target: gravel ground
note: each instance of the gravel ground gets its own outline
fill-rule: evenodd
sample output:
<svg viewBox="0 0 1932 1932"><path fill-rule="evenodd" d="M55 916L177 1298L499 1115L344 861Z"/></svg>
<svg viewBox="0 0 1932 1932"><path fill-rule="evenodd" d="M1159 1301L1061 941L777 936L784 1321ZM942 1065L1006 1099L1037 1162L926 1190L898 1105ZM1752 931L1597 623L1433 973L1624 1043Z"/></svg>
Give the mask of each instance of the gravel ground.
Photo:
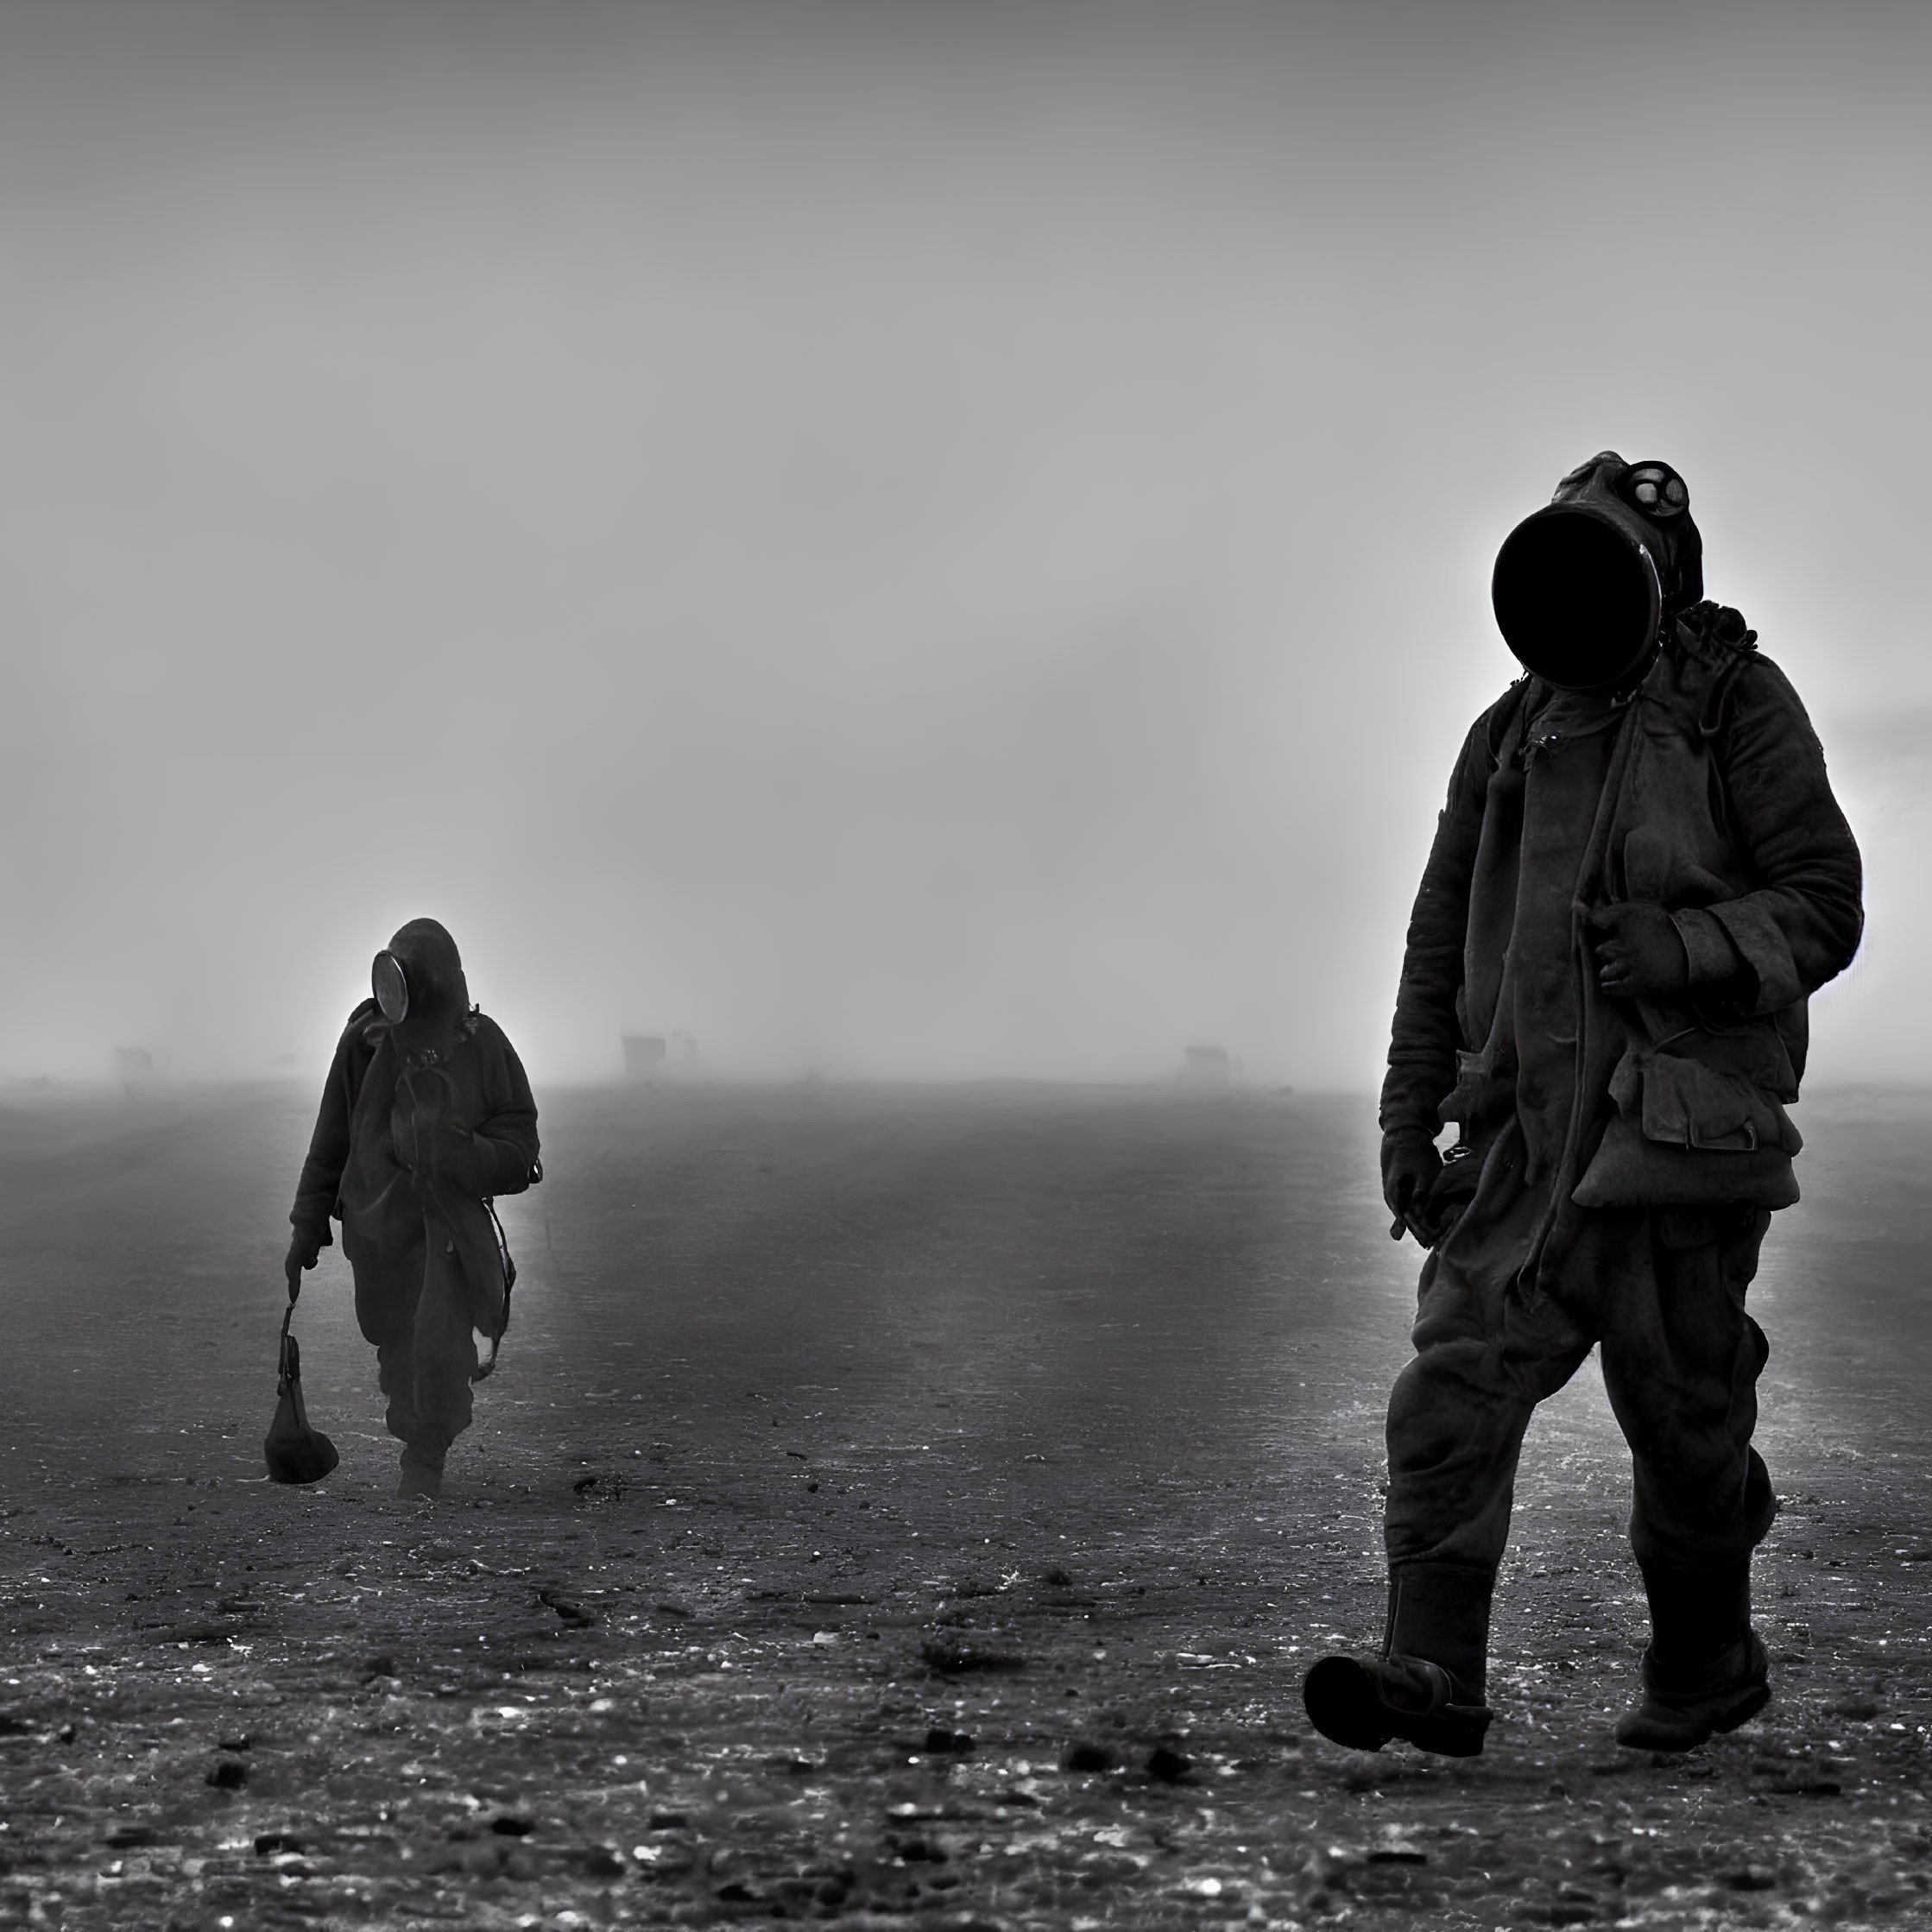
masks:
<svg viewBox="0 0 1932 1932"><path fill-rule="evenodd" d="M1753 1304L1774 1342L1760 1439L1786 1506L1757 1572L1778 1695L1763 1720L1677 1762L1619 1751L1607 1728L1632 1689L1644 1607L1621 1535L1628 1468L1592 1367L1532 1427L1494 1636L1491 1746L1478 1761L1340 1752L1309 1732L1297 1689L1309 1658L1380 1633L1380 1409L1403 1353L1417 1251L1388 1243L1373 1190L1369 1109L1356 1100L1017 1086L926 1090L810 1086L560 1093L544 1096L547 1181L506 1216L523 1272L504 1356L438 1504L403 1504L338 1257L312 1279L300 1315L311 1405L344 1462L313 1492L262 1481L286 1201L306 1133L308 1096L275 1087L123 1101L19 1089L0 1113L0 1266L9 1313L0 1558L0 1923L93 1927L557 1926L804 1919L842 1927L1932 1926L1925 1382L1932 1111L1916 1097L1845 1094L1807 1104L1806 1203L1780 1219Z"/></svg>

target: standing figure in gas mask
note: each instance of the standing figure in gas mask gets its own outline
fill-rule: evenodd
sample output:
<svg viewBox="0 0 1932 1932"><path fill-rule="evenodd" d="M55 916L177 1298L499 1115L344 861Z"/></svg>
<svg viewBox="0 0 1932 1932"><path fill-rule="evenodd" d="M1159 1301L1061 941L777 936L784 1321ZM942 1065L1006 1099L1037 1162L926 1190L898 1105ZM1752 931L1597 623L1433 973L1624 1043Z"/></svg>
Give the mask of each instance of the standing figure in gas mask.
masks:
<svg viewBox="0 0 1932 1932"><path fill-rule="evenodd" d="M1515 1471L1529 1415L1600 1345L1606 1389L1634 1460L1632 1538L1651 1612L1642 1701L1617 1724L1619 1742L1648 1750L1687 1751L1751 1718L1769 1699L1767 1653L1749 1624L1748 1564L1776 1510L1765 1467L1751 1444L1766 1341L1744 1304L1771 1212L1796 1200L1790 1119L1807 1051L1806 996L1847 966L1861 935L1860 862L1803 705L1736 611L1702 601L1702 546L1683 479L1667 465L1602 453L1571 474L1502 546L1492 589L1500 630L1528 673L1474 723L1460 755L1411 916L1381 1103L1383 1191L1396 1226L1425 1245L1412 1361L1396 1382L1387 1414L1389 1615L1380 1656L1321 1659L1304 1686L1310 1718L1332 1740L1369 1750L1399 1736L1425 1750L1465 1756L1481 1751L1492 1584L1506 1542ZM1435 1141L1449 1121L1461 1133L1445 1161Z"/></svg>
<svg viewBox="0 0 1932 1932"><path fill-rule="evenodd" d="M404 925L373 963L374 995L354 1010L338 1045L290 1219L294 1231L286 1265L292 1291L331 1241L331 1215L343 1222L343 1246L354 1273L357 1323L376 1349L388 1430L402 1442L400 1496L438 1495L449 1445L472 1419L471 1383L489 1372L478 1368L476 1333L491 1338L490 1366L508 1316L507 1260L489 1203L492 1196L519 1192L540 1178L535 1103L518 1056L497 1026L471 1005L456 944L445 927L430 919Z"/></svg>

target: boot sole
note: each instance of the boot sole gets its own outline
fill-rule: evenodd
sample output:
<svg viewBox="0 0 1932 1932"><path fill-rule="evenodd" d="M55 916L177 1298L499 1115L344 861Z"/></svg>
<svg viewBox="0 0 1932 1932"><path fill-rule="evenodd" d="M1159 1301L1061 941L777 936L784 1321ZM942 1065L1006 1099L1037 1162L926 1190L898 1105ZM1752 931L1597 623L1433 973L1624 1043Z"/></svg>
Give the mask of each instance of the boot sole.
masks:
<svg viewBox="0 0 1932 1932"><path fill-rule="evenodd" d="M1691 1732L1671 1736L1626 1737L1619 1726L1616 1741L1626 1748L1667 1753L1683 1753L1700 1748L1713 1734L1733 1732L1758 1714L1771 1701L1770 1684L1759 1683L1715 1709L1701 1712Z"/></svg>
<svg viewBox="0 0 1932 1932"><path fill-rule="evenodd" d="M1426 1715L1397 1711L1381 1699L1373 1675L1356 1659L1329 1656L1316 1662L1304 1681L1304 1702L1310 1720L1322 1735L1347 1749L1374 1752L1398 1737L1426 1752L1446 1756L1471 1757L1481 1754L1489 1717L1438 1712Z"/></svg>
<svg viewBox="0 0 1932 1932"><path fill-rule="evenodd" d="M1769 1683L1764 1683L1758 1686L1737 1704L1728 1708L1721 1717L1714 1717L1712 1727L1714 1733L1728 1733L1733 1731L1758 1714L1769 1703L1771 1695Z"/></svg>

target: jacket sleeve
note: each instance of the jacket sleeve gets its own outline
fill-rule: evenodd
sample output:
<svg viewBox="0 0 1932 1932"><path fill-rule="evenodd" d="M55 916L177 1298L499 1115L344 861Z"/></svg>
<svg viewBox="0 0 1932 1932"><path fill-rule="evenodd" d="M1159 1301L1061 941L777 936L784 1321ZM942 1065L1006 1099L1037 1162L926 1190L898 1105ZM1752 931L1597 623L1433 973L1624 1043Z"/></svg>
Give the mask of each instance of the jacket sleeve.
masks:
<svg viewBox="0 0 1932 1932"><path fill-rule="evenodd" d="M1769 1013L1792 1005L1844 970L1856 951L1863 929L1861 860L1853 835L1831 790L1821 746L1796 691L1776 666L1753 654L1735 678L1715 748L1733 837L1758 888L1706 908L1733 946L1743 968L1735 1002L1746 1014Z"/></svg>
<svg viewBox="0 0 1932 1932"><path fill-rule="evenodd" d="M318 1234L321 1247L333 1243L329 1229L350 1148L353 1108L371 1054L363 1030L376 1011L374 1000L363 1002L353 1011L336 1048L306 1157L300 1177L289 1222L299 1230Z"/></svg>
<svg viewBox="0 0 1932 1932"><path fill-rule="evenodd" d="M1441 1130L1440 1103L1455 1084L1457 1050L1462 1044L1457 999L1463 980L1470 884L1481 827L1492 757L1489 747L1494 708L1474 725L1459 755L1411 916L1379 1114L1384 1132L1417 1131L1432 1139Z"/></svg>
<svg viewBox="0 0 1932 1932"><path fill-rule="evenodd" d="M492 1109L469 1133L455 1135L455 1145L445 1146L439 1156L439 1177L464 1194L478 1198L509 1195L525 1190L539 1175L540 1146L535 1104L521 1061L502 1031L485 1020L496 1060L486 1085Z"/></svg>

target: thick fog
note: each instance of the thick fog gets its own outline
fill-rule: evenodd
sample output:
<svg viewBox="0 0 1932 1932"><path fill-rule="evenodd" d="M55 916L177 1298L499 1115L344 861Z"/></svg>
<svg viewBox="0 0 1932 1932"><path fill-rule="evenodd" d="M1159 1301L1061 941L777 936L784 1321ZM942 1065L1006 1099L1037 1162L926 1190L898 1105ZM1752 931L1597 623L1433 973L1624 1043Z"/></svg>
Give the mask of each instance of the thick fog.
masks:
<svg viewBox="0 0 1932 1932"><path fill-rule="evenodd" d="M1378 1071L1408 904L1461 736L1513 673L1487 604L1496 545L1566 470L1600 447L1672 461L1689 479L1713 595L1740 606L1811 705L1871 871L1866 953L1814 1009L1821 1078L1932 1077L1932 1012L1920 995L1932 664L1924 640L1930 14L1915 6L774 6L60 3L0 20L0 635L4 636L0 1072L104 1078L114 1047L139 1045L186 1078L308 1072L323 1064L376 947L408 916L440 917L540 1083L615 1074L621 1032L686 1031L720 1074L1159 1076L1214 1042L1259 1081L1367 1086Z"/></svg>

